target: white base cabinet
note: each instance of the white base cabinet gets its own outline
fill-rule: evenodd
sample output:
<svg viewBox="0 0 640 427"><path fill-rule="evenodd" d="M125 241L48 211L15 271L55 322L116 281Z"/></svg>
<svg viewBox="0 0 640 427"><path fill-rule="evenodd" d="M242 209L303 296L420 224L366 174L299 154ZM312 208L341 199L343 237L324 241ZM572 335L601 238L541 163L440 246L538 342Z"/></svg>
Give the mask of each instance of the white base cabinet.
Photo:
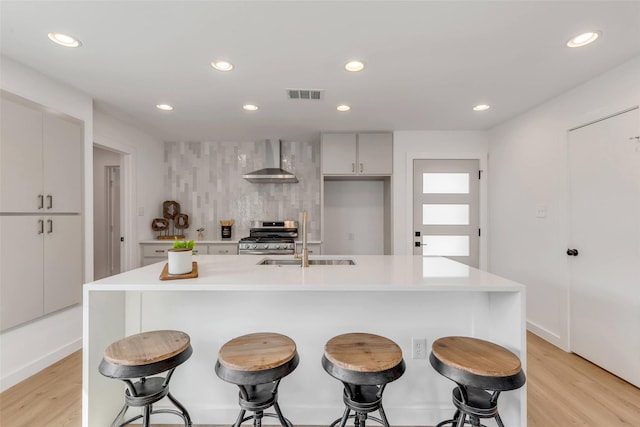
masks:
<svg viewBox="0 0 640 427"><path fill-rule="evenodd" d="M38 216L30 215L0 215L0 329L4 330L61 309L81 302L82 292L82 250L81 215Z"/></svg>
<svg viewBox="0 0 640 427"><path fill-rule="evenodd" d="M173 244L173 240L160 241L148 241L140 243L142 255L141 264L143 266L159 262L167 261L167 256L168 250L172 248ZM238 242L209 241L197 241L193 253L196 255L236 255L238 252ZM193 259L197 262L197 258Z"/></svg>

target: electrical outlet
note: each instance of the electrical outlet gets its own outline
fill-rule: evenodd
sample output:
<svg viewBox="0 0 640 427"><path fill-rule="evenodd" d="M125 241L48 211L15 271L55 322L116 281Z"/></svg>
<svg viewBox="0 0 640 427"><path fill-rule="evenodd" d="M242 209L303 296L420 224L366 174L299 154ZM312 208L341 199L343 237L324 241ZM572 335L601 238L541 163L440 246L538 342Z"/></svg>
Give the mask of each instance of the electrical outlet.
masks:
<svg viewBox="0 0 640 427"><path fill-rule="evenodd" d="M427 343L426 338L412 338L412 359L427 359L427 346L426 348Z"/></svg>

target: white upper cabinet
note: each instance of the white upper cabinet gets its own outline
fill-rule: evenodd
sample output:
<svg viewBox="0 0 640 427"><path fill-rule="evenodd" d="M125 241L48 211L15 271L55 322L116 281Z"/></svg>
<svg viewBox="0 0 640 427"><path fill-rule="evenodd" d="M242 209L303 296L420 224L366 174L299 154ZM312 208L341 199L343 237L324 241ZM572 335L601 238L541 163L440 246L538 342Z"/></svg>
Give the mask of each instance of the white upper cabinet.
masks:
<svg viewBox="0 0 640 427"><path fill-rule="evenodd" d="M43 128L43 113L39 111L9 100L3 97L1 101L0 176L0 212L25 212L44 211L43 174L42 164L43 160L42 142Z"/></svg>
<svg viewBox="0 0 640 427"><path fill-rule="evenodd" d="M392 133L358 133L358 173L362 175L391 175L393 170L392 147Z"/></svg>
<svg viewBox="0 0 640 427"><path fill-rule="evenodd" d="M3 95L1 103L2 114L1 123L0 158L1 173L0 180L0 211L12 213L22 212L29 213L72 213L81 211L82 191L82 126L80 122L72 118L47 112Z"/></svg>
<svg viewBox="0 0 640 427"><path fill-rule="evenodd" d="M45 213L68 212L80 212L82 197L82 127L79 123L69 119L51 114L45 114L44 118L43 149L43 162L44 178L43 185L45 197Z"/></svg>
<svg viewBox="0 0 640 427"><path fill-rule="evenodd" d="M392 174L392 133L328 133L322 135L322 174L327 175L337 175L341 176L354 175L366 175L383 176Z"/></svg>

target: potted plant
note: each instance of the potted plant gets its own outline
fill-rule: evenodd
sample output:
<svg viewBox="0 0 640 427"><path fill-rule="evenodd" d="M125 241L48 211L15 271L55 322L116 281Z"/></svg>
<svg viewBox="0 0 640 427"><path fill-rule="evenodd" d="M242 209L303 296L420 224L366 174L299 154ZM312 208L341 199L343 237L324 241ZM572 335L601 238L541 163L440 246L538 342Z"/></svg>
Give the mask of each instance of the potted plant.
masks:
<svg viewBox="0 0 640 427"><path fill-rule="evenodd" d="M173 275L186 274L192 272L192 261L193 249L195 245L195 240L183 240L181 241L176 238L174 238L173 248L168 250L168 273Z"/></svg>

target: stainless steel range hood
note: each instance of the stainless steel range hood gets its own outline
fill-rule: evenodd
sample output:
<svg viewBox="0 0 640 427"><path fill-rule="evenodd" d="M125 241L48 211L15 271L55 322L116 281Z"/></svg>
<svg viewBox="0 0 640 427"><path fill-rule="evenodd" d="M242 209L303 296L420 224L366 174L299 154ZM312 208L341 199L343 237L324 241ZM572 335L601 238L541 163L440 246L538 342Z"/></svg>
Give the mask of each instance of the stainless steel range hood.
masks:
<svg viewBox="0 0 640 427"><path fill-rule="evenodd" d="M265 168L243 175L243 178L253 183L297 183L298 181L297 177L293 174L281 168L281 140L266 140L266 151Z"/></svg>

